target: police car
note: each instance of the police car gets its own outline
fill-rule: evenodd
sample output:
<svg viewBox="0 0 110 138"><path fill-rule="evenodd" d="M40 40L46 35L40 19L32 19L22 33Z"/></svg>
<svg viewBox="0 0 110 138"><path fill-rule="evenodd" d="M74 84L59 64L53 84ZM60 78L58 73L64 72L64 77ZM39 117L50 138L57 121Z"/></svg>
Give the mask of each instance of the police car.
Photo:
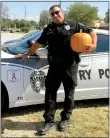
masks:
<svg viewBox="0 0 110 138"><path fill-rule="evenodd" d="M15 55L10 54L9 51L6 51L2 50L3 48L1 50L1 99L2 109L7 107L11 108L15 107L31 105L37 104L44 103L45 89L45 80L48 69L47 53L47 49L45 48L39 48L34 55L30 56L26 60L18 59L15 58ZM104 98L108 98L108 88L109 70L108 65L109 45L109 38L108 31L106 30L97 30L99 29L95 30L97 32L98 40L97 49L93 53L87 54L80 54L81 58L81 62L79 63L78 76L78 86L76 87L75 94L75 100L90 99ZM58 91L57 97L57 101L63 101L64 97L64 92L63 85L61 85Z"/></svg>

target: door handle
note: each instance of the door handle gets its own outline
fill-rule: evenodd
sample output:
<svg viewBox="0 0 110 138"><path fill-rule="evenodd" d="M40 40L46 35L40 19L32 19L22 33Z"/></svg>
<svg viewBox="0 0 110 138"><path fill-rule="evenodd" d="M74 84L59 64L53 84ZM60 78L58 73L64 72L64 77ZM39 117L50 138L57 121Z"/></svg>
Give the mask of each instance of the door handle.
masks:
<svg viewBox="0 0 110 138"><path fill-rule="evenodd" d="M88 64L79 64L79 66L84 67L86 67L90 65Z"/></svg>

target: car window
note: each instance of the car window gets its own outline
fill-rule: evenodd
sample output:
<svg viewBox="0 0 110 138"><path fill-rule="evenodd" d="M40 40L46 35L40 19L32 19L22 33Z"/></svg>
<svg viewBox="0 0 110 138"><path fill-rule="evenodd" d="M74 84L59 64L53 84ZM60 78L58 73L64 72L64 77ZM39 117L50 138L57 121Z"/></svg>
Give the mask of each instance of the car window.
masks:
<svg viewBox="0 0 110 138"><path fill-rule="evenodd" d="M97 34L97 47L95 52L108 52L109 50L109 36L107 35L101 34Z"/></svg>

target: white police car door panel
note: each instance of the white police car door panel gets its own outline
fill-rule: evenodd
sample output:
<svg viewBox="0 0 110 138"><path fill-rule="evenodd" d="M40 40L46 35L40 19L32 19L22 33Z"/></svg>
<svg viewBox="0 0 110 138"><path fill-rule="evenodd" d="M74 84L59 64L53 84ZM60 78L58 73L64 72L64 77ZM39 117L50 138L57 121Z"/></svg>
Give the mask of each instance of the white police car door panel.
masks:
<svg viewBox="0 0 110 138"><path fill-rule="evenodd" d="M91 80L91 70L92 58L91 54L84 54L86 55L81 55L81 62L79 63L78 72L78 84L75 91L75 99L85 99L89 97L90 95L90 86L91 82L90 84Z"/></svg>
<svg viewBox="0 0 110 138"><path fill-rule="evenodd" d="M10 105L9 105L10 107L13 102L15 107L17 102L18 103L21 102L25 100L24 90L23 81L23 61L18 59L13 59L15 58L11 59L12 58L8 59L10 58L6 59L6 58L4 59L0 59L2 60L1 65L1 79L5 85L7 89L9 97L9 101Z"/></svg>
<svg viewBox="0 0 110 138"><path fill-rule="evenodd" d="M99 96L101 95L108 94L108 82L109 76L108 61L108 53L97 53L99 54L94 54L93 57L92 69L91 84L90 94L93 96L96 96L96 98L99 94Z"/></svg>
<svg viewBox="0 0 110 138"><path fill-rule="evenodd" d="M108 34L97 34L98 41L97 42L97 47L95 53L93 53L93 57L92 70L91 85L90 93L91 97L95 98L94 97L98 98L102 97L105 98L103 97L108 97L108 84L109 74L108 63L109 47L109 38Z"/></svg>
<svg viewBox="0 0 110 138"><path fill-rule="evenodd" d="M46 58L40 58L36 56L37 57L33 56L34 57L30 56L30 58L29 58L24 61L24 67L25 65L26 69L24 69L24 84L25 94L26 100L30 101L31 102L41 101L43 100L44 102L45 87L44 89L45 78L47 74L48 68L48 62Z"/></svg>

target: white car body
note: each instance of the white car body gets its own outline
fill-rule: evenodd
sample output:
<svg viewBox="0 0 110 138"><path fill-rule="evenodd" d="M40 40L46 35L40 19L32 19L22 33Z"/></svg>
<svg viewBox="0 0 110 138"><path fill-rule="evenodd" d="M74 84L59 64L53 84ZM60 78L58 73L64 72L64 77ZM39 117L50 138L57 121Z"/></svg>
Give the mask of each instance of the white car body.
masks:
<svg viewBox="0 0 110 138"><path fill-rule="evenodd" d="M4 101L8 103L9 108L23 106L37 104L44 103L45 89L44 87L38 87L42 85L44 82L44 78L47 73L48 69L48 62L46 57L47 51L46 49L42 48L36 53L40 56L40 58L31 56L25 60L20 59L16 59L15 56L1 51L1 59L2 57L1 64L1 71L2 91L2 96L3 94L5 98ZM82 54L81 57L81 62L79 63L78 76L78 86L76 87L75 94L75 100L90 99L104 98L108 98L108 82L109 74L108 63L108 59L109 51L107 52L102 52L86 54ZM64 97L64 90L62 85L61 85L58 91L57 98L58 101L63 101ZM94 30L99 34L108 35L108 31L102 30ZM35 87L37 86L38 88Z"/></svg>

